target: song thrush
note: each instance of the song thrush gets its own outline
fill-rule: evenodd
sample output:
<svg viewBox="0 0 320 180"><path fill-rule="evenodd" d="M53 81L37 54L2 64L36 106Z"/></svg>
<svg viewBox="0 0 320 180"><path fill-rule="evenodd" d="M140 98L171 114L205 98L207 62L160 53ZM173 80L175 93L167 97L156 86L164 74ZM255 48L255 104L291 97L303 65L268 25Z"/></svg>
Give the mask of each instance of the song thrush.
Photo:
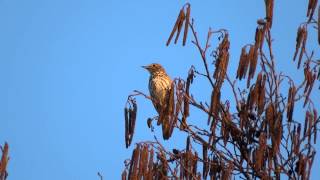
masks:
<svg viewBox="0 0 320 180"><path fill-rule="evenodd" d="M141 66L144 68L149 71L150 75L149 82L149 90L152 102L155 108L159 114L160 114L165 105L166 101L166 95L171 87L171 82L172 82L170 78L167 74L165 70L160 64L155 63L145 66Z"/></svg>

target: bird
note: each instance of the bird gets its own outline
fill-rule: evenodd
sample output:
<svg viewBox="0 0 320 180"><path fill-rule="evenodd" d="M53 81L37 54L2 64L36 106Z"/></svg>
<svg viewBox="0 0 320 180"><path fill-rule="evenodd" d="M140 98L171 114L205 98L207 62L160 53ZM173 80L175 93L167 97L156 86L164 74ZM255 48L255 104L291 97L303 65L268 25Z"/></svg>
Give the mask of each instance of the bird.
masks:
<svg viewBox="0 0 320 180"><path fill-rule="evenodd" d="M163 109L166 105L166 98L167 94L171 88L171 85L172 81L168 75L165 70L160 64L156 63L153 63L146 66L141 66L145 69L150 73L149 82L148 86L151 99L152 102L155 108L159 115Z"/></svg>

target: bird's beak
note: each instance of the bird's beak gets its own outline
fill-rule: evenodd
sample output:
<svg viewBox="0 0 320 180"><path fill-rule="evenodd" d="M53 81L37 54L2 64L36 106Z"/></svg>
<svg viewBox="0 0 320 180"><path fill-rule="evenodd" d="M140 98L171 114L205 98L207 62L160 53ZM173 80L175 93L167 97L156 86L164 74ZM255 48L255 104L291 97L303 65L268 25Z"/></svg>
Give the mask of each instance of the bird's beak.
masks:
<svg viewBox="0 0 320 180"><path fill-rule="evenodd" d="M140 66L143 68L147 70L148 70L148 66Z"/></svg>

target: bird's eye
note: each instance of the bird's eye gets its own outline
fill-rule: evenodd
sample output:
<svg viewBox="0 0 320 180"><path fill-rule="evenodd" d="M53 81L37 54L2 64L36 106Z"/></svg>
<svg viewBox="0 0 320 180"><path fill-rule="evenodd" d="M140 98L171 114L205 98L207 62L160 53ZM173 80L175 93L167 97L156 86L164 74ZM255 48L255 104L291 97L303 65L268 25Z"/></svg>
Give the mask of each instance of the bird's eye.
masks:
<svg viewBox="0 0 320 180"><path fill-rule="evenodd" d="M154 63L152 66L155 67Z"/></svg>

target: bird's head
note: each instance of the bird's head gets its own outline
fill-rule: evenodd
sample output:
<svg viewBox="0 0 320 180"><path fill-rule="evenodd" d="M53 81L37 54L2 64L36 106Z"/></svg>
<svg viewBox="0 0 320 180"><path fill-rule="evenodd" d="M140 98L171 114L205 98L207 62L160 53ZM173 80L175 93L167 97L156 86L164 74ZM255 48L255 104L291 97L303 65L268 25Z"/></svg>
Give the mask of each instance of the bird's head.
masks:
<svg viewBox="0 0 320 180"><path fill-rule="evenodd" d="M163 67L159 64L155 63L152 63L152 64L145 66L141 66L145 69L148 70L151 75L162 73L165 73L165 71Z"/></svg>

